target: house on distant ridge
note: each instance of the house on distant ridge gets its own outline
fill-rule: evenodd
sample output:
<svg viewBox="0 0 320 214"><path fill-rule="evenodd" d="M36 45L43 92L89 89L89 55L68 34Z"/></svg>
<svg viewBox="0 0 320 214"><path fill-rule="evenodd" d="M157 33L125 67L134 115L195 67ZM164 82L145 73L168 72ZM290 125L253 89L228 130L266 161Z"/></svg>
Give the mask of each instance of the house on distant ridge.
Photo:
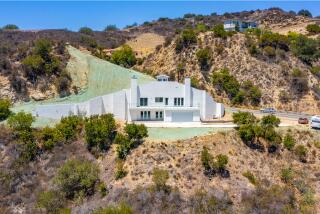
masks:
<svg viewBox="0 0 320 214"><path fill-rule="evenodd" d="M236 31L243 32L248 29L258 28L256 27L258 27L257 23L248 21L232 20L227 20L225 21L224 22L224 29L227 31Z"/></svg>

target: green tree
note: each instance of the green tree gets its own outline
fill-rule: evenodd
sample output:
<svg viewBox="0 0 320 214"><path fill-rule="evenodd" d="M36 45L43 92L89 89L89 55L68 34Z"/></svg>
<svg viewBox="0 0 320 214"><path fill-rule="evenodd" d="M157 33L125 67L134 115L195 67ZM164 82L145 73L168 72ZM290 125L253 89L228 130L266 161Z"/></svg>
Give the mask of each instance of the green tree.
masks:
<svg viewBox="0 0 320 214"><path fill-rule="evenodd" d="M140 141L144 139L142 138L148 137L148 132L146 126L143 124L138 125L133 123L131 124L126 124L125 128L124 129L130 141L131 140L136 141Z"/></svg>
<svg viewBox="0 0 320 214"><path fill-rule="evenodd" d="M154 183L155 187L158 191L162 190L166 190L168 188L166 183L169 178L169 174L167 170L160 169L158 168L154 168L152 174L152 180Z"/></svg>
<svg viewBox="0 0 320 214"><path fill-rule="evenodd" d="M307 24L306 30L311 34L316 34L320 33L320 26L316 24L309 24L308 26Z"/></svg>
<svg viewBox="0 0 320 214"><path fill-rule="evenodd" d="M198 50L196 53L196 56L200 65L201 69L208 69L209 65L210 66L209 62L211 58L211 52L212 52L210 48L208 47L206 47L206 48Z"/></svg>
<svg viewBox="0 0 320 214"><path fill-rule="evenodd" d="M233 113L233 120L235 124L239 125L250 124L254 124L257 120L256 118L252 113L248 112L239 112L241 111Z"/></svg>
<svg viewBox="0 0 320 214"><path fill-rule="evenodd" d="M26 113L22 111L23 112L19 112L16 114L11 115L8 119L8 124L14 131L18 131L19 132L24 131L31 132L31 126L34 121L34 119L30 113Z"/></svg>
<svg viewBox="0 0 320 214"><path fill-rule="evenodd" d="M53 190L51 190L49 191L42 192L38 195L37 200L37 205L39 208L43 208L47 210L45 211L50 214L58 214L61 208L65 205L65 201L64 194L59 191Z"/></svg>
<svg viewBox="0 0 320 214"><path fill-rule="evenodd" d="M224 29L224 26L221 24L217 24L219 25L215 25L213 28L213 30L215 37L219 37L224 39L227 38L228 34L227 33Z"/></svg>
<svg viewBox="0 0 320 214"><path fill-rule="evenodd" d="M107 25L104 30L105 31L114 31L118 30L117 26L115 25Z"/></svg>
<svg viewBox="0 0 320 214"><path fill-rule="evenodd" d="M225 168L228 163L228 156L226 155L220 154L216 157L217 161L217 165L219 170L221 170L225 169Z"/></svg>
<svg viewBox="0 0 320 214"><path fill-rule="evenodd" d="M37 133L37 138L40 145L42 149L47 150L52 150L57 143L63 142L64 139L63 136L59 130L55 128L47 127L45 127Z"/></svg>
<svg viewBox="0 0 320 214"><path fill-rule="evenodd" d="M52 42L50 40L46 39L38 39L37 41L36 39L35 45L33 50L33 54L36 55L40 56L41 58L47 62L50 61L50 54L52 50Z"/></svg>
<svg viewBox="0 0 320 214"><path fill-rule="evenodd" d="M113 140L114 134L116 130L116 124L112 114L103 114L105 115L97 116L92 116L86 121L85 126L85 137L87 144L88 149L90 150L94 147L99 147L97 148L101 151L107 150L110 146Z"/></svg>
<svg viewBox="0 0 320 214"><path fill-rule="evenodd" d="M267 116L263 116L261 120L261 123L262 127L268 128L270 127L275 128L273 127L278 127L280 123L280 119L278 118L274 115L265 115Z"/></svg>
<svg viewBox="0 0 320 214"><path fill-rule="evenodd" d="M119 65L126 67L131 67L136 64L136 58L134 53L131 47L127 45L123 45L120 49L112 53L111 57L111 61L116 64Z"/></svg>
<svg viewBox="0 0 320 214"><path fill-rule="evenodd" d="M286 135L283 140L283 143L286 149L287 148L288 150L292 150L293 149L295 145L295 141L293 137L289 134L286 134Z"/></svg>
<svg viewBox="0 0 320 214"><path fill-rule="evenodd" d="M68 198L72 198L78 194L90 195L94 193L95 185L99 178L99 169L97 165L87 160L82 160L75 159L71 160L68 160L58 171L54 179L54 182L58 187L66 196Z"/></svg>
<svg viewBox="0 0 320 214"><path fill-rule="evenodd" d="M11 105L11 101L8 99L0 99L0 121L7 119L11 113L10 109Z"/></svg>
<svg viewBox="0 0 320 214"><path fill-rule="evenodd" d="M208 29L208 27L204 24L197 24L196 28L197 32L206 32Z"/></svg>
<svg viewBox="0 0 320 214"><path fill-rule="evenodd" d="M124 203L121 203L117 206L109 206L105 208L101 209L97 209L99 210L93 212L93 214L132 214L133 212L131 207Z"/></svg>
<svg viewBox="0 0 320 214"><path fill-rule="evenodd" d="M93 30L91 28L87 27L81 27L79 30L79 32L85 34L89 35L93 34Z"/></svg>
<svg viewBox="0 0 320 214"><path fill-rule="evenodd" d="M81 130L82 129L83 121L82 117L74 115L75 116L70 116L62 118L58 124L56 125L56 129L61 133L64 139L64 142L68 142L72 141L76 139L78 134Z"/></svg>
<svg viewBox="0 0 320 214"><path fill-rule="evenodd" d="M309 11L305 9L301 9L297 14L301 16L309 17L312 18L312 13Z"/></svg>
<svg viewBox="0 0 320 214"><path fill-rule="evenodd" d="M13 24L8 24L4 26L3 25L2 29L7 30L18 30L19 28L17 25Z"/></svg>
<svg viewBox="0 0 320 214"><path fill-rule="evenodd" d="M230 74L228 69L225 68L225 69L220 70L220 72L214 72L211 77L212 83L216 89L220 91L224 91L229 97L231 99L235 97L238 93L240 89L240 84L235 77Z"/></svg>
<svg viewBox="0 0 320 214"><path fill-rule="evenodd" d="M211 168L211 164L213 160L213 157L209 152L207 148L207 147L204 146L202 151L201 154L201 160L203 167L207 170L209 170Z"/></svg>

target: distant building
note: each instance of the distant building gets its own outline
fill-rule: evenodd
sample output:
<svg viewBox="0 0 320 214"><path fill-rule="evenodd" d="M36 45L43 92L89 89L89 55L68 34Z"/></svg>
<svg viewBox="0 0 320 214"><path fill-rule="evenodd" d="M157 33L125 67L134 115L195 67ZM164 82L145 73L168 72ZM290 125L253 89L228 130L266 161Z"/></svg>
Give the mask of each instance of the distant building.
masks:
<svg viewBox="0 0 320 214"><path fill-rule="evenodd" d="M236 31L243 32L248 29L256 28L259 26L254 22L245 21L235 20L226 20L228 21L224 21L224 29L227 31Z"/></svg>
<svg viewBox="0 0 320 214"><path fill-rule="evenodd" d="M82 103L54 105L39 105L33 114L40 117L54 118L58 119L70 115L82 115L86 116L97 115L108 113L112 113L117 119L128 121L154 121L177 122L184 122L207 121L216 118L220 118L224 116L224 105L220 103L215 102L211 96L206 91L192 88L190 79L186 77L184 84L172 81L169 81L169 77L165 75L158 75L157 80L149 83L138 85L136 77L132 77L130 89L126 89L110 94L97 97Z"/></svg>

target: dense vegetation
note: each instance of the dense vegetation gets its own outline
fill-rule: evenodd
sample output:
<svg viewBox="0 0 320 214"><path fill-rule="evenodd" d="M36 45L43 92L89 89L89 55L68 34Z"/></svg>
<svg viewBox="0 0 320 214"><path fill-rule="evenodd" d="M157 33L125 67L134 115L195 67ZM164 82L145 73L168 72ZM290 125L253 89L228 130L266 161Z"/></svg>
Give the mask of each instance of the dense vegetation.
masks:
<svg viewBox="0 0 320 214"><path fill-rule="evenodd" d="M131 47L127 45L123 45L120 49L113 52L111 58L111 62L116 63L114 64L120 65L127 68L131 67L136 64L136 58L134 53Z"/></svg>
<svg viewBox="0 0 320 214"><path fill-rule="evenodd" d="M218 93L226 93L226 94L229 98L233 104L244 104L259 105L262 94L259 88L256 86L250 81L246 81L242 83L242 84L238 82L236 78L229 73L228 69L222 69L221 71L217 71L212 74L211 79L213 86L217 89Z"/></svg>

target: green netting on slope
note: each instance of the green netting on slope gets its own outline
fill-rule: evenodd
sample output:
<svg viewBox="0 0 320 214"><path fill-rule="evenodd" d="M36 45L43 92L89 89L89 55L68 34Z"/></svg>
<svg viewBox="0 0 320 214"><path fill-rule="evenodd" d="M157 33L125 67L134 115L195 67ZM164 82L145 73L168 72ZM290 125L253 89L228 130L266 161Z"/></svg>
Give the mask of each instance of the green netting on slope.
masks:
<svg viewBox="0 0 320 214"><path fill-rule="evenodd" d="M84 53L75 48L68 46L67 48L71 57L66 68L70 74L74 84L82 89L79 94L70 96L63 98L55 98L44 101L34 101L18 104L13 108L13 112L22 111L30 112L35 109L37 105L45 104L64 103L73 103L86 101L94 97L107 94L124 89L129 88L130 86L130 79L134 74L138 79L138 84L143 84L154 80L153 78L147 75L128 69L113 64L90 55L91 54Z"/></svg>

